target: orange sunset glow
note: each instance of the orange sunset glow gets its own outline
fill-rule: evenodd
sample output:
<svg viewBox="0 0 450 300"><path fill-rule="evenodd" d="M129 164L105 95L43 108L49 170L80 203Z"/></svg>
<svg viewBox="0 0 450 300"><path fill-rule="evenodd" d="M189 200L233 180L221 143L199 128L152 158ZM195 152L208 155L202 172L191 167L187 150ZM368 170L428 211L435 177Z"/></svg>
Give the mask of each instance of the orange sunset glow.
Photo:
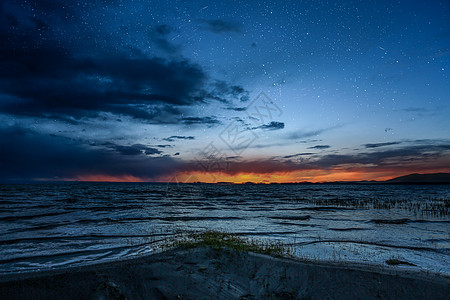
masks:
<svg viewBox="0 0 450 300"><path fill-rule="evenodd" d="M315 183L341 181L363 181L368 180L383 181L404 175L409 174L409 172L401 173L400 174L393 171L368 173L361 171L338 171L331 173L319 170L314 170L310 171L282 172L276 172L268 174L243 173L232 175L221 173L210 173L198 172L178 174L168 182L191 183L197 182L212 183L223 182L236 183L236 184L249 182L256 183L284 183L307 182Z"/></svg>
<svg viewBox="0 0 450 300"><path fill-rule="evenodd" d="M65 179L65 181L70 181L74 180L78 181L97 182L142 182L146 181L142 179L134 176L128 175L117 176L105 175L82 175L78 176L74 179Z"/></svg>
<svg viewBox="0 0 450 300"><path fill-rule="evenodd" d="M75 178L63 179L67 181L106 182L157 182L180 183L194 183L198 182L209 183L219 183L224 182L238 184L250 182L267 184L272 183L285 183L308 182L316 183L346 181L385 181L397 177L413 173L419 173L419 170L404 170L401 173L395 170L381 170L375 171L359 170L309 170L307 171L277 172L267 173L261 173L243 172L235 174L231 174L214 172L182 172L158 178L140 178L135 176L127 175L114 176L97 174L98 175L80 175ZM446 169L433 169L428 173L435 173L444 172Z"/></svg>

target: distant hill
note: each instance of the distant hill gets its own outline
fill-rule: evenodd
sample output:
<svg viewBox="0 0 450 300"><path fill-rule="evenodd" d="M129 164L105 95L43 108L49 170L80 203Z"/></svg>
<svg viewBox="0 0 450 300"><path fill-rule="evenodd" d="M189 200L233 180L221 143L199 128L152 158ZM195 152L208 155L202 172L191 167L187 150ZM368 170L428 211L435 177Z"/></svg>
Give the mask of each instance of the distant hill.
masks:
<svg viewBox="0 0 450 300"><path fill-rule="evenodd" d="M404 176L398 177L385 181L387 183L411 183L415 184L426 183L450 183L450 173L443 173L423 174L419 174L415 173L417 174L412 174Z"/></svg>

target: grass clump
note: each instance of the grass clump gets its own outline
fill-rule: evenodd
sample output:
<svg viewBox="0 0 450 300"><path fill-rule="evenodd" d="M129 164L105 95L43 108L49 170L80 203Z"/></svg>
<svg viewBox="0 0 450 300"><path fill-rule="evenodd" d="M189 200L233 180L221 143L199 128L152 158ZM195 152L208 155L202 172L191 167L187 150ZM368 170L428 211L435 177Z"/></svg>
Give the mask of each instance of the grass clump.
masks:
<svg viewBox="0 0 450 300"><path fill-rule="evenodd" d="M208 230L208 231L189 233L183 233L172 241L167 243L164 247L165 249L182 248L208 247L216 249L228 249L246 252L251 252L263 254L280 257L288 256L292 256L292 249L284 245L280 242L270 241L259 241L243 238L231 233L222 232L220 231Z"/></svg>

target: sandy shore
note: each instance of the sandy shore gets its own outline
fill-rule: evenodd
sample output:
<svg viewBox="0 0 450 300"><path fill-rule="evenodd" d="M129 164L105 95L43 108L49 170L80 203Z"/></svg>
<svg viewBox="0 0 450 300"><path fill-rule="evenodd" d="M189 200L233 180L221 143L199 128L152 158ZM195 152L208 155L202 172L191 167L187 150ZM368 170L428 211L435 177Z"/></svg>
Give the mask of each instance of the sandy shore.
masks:
<svg viewBox="0 0 450 300"><path fill-rule="evenodd" d="M280 259L258 254L240 252L233 250L222 250L206 248L193 248L170 251L132 260L60 270L53 270L40 273L2 276L0 280L0 299L326 299L448 299L450 279L437 276L389 269L369 269L365 267L300 262L289 259Z"/></svg>

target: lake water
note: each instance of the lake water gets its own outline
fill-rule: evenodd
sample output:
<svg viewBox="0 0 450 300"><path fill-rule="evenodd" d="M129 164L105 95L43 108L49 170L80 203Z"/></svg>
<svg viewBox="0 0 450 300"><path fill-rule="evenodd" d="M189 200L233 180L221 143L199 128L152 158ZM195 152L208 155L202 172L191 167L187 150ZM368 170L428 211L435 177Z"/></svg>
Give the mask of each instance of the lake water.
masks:
<svg viewBox="0 0 450 300"><path fill-rule="evenodd" d="M334 185L328 184L254 185L169 184L119 183L53 183L49 184L20 184L0 185L0 273L35 271L41 269L80 265L126 258L156 252L166 239L180 232L214 229L234 233L253 239L280 241L293 249L295 255L303 259L316 260L351 261L385 265L385 260L394 257L417 265L403 267L450 274L450 185Z"/></svg>

